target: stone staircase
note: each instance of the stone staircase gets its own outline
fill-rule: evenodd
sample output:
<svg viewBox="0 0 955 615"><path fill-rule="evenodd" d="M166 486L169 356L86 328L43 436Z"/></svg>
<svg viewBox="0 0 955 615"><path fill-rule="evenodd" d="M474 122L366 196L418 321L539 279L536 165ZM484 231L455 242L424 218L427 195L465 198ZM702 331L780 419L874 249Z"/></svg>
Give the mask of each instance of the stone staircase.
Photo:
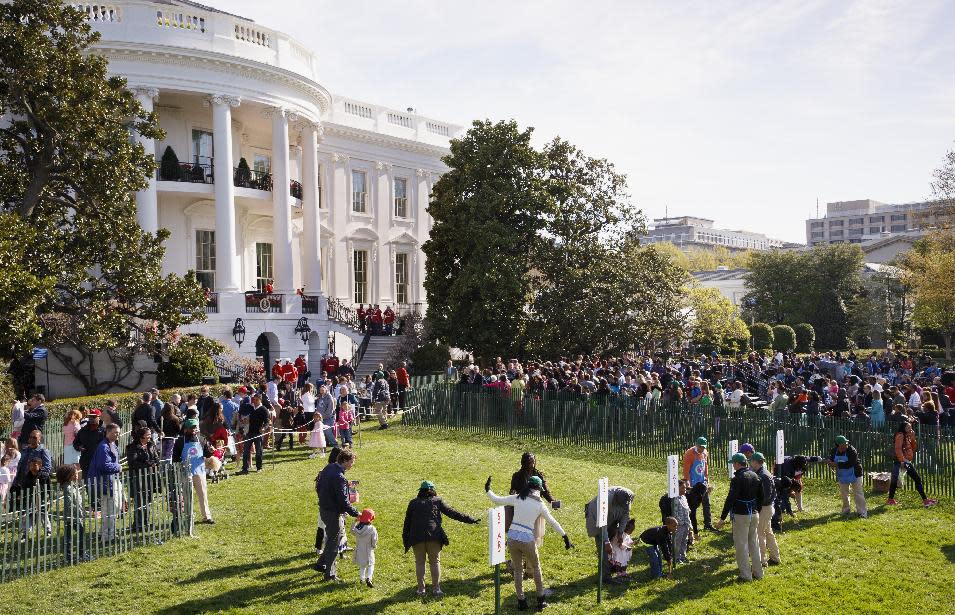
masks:
<svg viewBox="0 0 955 615"><path fill-rule="evenodd" d="M372 373L376 370L379 363L385 363L393 348L403 338L400 336L370 336L368 339L368 345L356 369L356 382L362 382L366 376Z"/></svg>

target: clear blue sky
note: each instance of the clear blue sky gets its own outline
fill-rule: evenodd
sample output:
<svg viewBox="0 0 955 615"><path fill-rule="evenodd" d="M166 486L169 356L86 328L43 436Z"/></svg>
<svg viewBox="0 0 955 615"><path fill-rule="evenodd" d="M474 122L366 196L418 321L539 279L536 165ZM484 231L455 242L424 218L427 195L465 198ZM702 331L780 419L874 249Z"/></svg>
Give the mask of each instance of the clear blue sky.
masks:
<svg viewBox="0 0 955 615"><path fill-rule="evenodd" d="M535 128L540 143L560 134L593 156L609 158L628 177L632 196L651 219L668 212L714 218L720 226L750 229L790 240L805 241L804 220L815 212L815 202L869 198L891 203L926 199L931 175L955 141L955 2L934 1L656 2L428 1L204 0L209 4L289 33L312 48L320 59L320 81L332 92L398 108L415 107L422 114L462 124L477 118L514 119Z"/></svg>

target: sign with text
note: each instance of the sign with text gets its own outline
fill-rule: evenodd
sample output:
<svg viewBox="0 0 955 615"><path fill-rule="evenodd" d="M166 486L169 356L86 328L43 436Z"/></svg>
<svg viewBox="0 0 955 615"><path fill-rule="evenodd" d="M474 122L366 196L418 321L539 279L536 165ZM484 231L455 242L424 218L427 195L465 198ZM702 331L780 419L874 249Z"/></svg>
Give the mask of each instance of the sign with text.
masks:
<svg viewBox="0 0 955 615"><path fill-rule="evenodd" d="M738 440L731 440L729 443L729 458L731 459L733 455L739 452L739 445ZM728 470L729 478L732 479L734 475L734 471L733 467L732 462L728 462Z"/></svg>
<svg viewBox="0 0 955 615"><path fill-rule="evenodd" d="M503 563L506 559L505 514L503 505L499 507L488 509L489 543L489 562L491 566Z"/></svg>
<svg viewBox="0 0 955 615"><path fill-rule="evenodd" d="M679 488L678 459L678 455L671 455L667 457L668 477L668 496L671 498L679 497Z"/></svg>
<svg viewBox="0 0 955 615"><path fill-rule="evenodd" d="M48 354L48 349L40 347L34 347L32 352L33 360L39 360L47 358Z"/></svg>
<svg viewBox="0 0 955 615"><path fill-rule="evenodd" d="M609 483L608 478L604 477L598 480L598 497L597 501L598 509L598 514L597 527L604 527L607 525L608 515L608 495Z"/></svg>
<svg viewBox="0 0 955 615"><path fill-rule="evenodd" d="M784 430L778 430L776 434L776 453L775 464L782 464L784 459Z"/></svg>

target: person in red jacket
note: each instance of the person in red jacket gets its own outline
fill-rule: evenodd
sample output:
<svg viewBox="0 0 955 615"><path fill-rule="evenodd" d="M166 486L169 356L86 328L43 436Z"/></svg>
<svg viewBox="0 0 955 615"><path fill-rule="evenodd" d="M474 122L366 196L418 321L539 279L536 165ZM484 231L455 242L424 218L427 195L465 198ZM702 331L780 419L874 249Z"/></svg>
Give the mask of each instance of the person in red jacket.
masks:
<svg viewBox="0 0 955 615"><path fill-rule="evenodd" d="M395 313L389 305L385 310L383 314L383 321L386 335L392 335L394 322L395 322Z"/></svg>
<svg viewBox="0 0 955 615"><path fill-rule="evenodd" d="M403 360L400 366L395 372L397 384L397 394L398 408L402 408L405 407L405 403L406 393L409 387L410 379L407 369L407 362Z"/></svg>
<svg viewBox="0 0 955 615"><path fill-rule="evenodd" d="M379 306L375 304L375 307L371 314L372 334L375 335L380 335L382 332L383 317L382 312Z"/></svg>
<svg viewBox="0 0 955 615"><path fill-rule="evenodd" d="M276 359L271 369L271 375L273 380L279 381L283 379L283 375L284 371L279 359Z"/></svg>
<svg viewBox="0 0 955 615"><path fill-rule="evenodd" d="M298 376L298 371L295 367L290 360L286 360L282 368L283 380L290 385L294 386L297 380Z"/></svg>
<svg viewBox="0 0 955 615"><path fill-rule="evenodd" d="M367 314L363 306L364 305L360 303L356 311L359 327L359 332L364 332L366 328L366 318Z"/></svg>
<svg viewBox="0 0 955 615"><path fill-rule="evenodd" d="M294 365L297 371L297 379L296 384L297 388L303 388L307 378L308 366L304 354L299 354L295 361Z"/></svg>

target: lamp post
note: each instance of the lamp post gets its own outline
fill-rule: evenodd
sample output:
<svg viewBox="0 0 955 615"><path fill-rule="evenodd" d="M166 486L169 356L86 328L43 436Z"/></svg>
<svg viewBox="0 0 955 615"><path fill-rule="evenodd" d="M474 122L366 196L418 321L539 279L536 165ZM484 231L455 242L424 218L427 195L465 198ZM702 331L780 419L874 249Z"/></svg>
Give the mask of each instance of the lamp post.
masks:
<svg viewBox="0 0 955 615"><path fill-rule="evenodd" d="M308 319L305 317L299 318L299 320L294 330L297 333L299 333L303 343L307 344L309 340L311 329L308 323Z"/></svg>
<svg viewBox="0 0 955 615"><path fill-rule="evenodd" d="M232 331L235 341L240 348L245 339L246 330L242 318L236 318Z"/></svg>

